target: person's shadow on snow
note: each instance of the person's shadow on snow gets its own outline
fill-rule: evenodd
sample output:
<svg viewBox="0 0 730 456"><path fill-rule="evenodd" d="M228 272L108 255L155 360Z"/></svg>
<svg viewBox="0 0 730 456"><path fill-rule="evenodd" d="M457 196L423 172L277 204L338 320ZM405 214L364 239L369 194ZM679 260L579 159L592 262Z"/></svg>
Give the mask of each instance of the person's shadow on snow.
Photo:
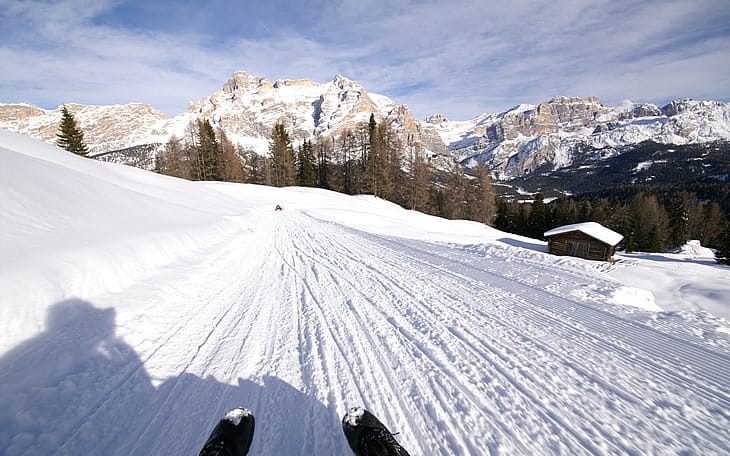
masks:
<svg viewBox="0 0 730 456"><path fill-rule="evenodd" d="M115 309L99 309L84 301L72 299L55 304L48 310L46 331L7 352L0 360L0 454L190 454L197 453L220 416L231 407L242 406L252 409L256 418L256 431L250 454L348 454L336 411L275 377L266 377L259 383L242 379L235 385L220 383L214 377L202 378L187 373L167 379L156 388L135 351L115 334Z"/></svg>

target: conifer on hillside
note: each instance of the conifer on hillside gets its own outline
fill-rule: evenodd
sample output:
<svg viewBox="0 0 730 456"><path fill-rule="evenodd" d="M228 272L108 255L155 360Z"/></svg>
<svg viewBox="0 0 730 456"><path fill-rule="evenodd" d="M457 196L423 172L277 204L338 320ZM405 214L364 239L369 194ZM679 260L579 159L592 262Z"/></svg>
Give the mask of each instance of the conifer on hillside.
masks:
<svg viewBox="0 0 730 456"><path fill-rule="evenodd" d="M88 153L88 149L84 141L84 136L82 131L77 125L74 117L64 105L62 108L62 117L57 134L56 145L66 150L85 157Z"/></svg>
<svg viewBox="0 0 730 456"><path fill-rule="evenodd" d="M271 134L271 139L269 143L269 152L271 157L272 173L272 185L279 187L290 186L296 184L296 169L295 156L289 135L282 123L277 123L274 127Z"/></svg>

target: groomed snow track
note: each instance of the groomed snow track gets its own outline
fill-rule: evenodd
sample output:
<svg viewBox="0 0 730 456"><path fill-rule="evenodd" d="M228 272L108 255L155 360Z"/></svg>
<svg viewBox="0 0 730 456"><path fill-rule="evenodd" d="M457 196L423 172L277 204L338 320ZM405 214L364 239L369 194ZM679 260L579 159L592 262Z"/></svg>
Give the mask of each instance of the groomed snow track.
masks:
<svg viewBox="0 0 730 456"><path fill-rule="evenodd" d="M123 298L138 297L138 309L119 313L114 330L89 340L102 346L84 352L86 364L29 390L19 385L30 360L50 361L43 352L78 333L78 325L62 325L6 355L2 361L6 395L14 390L29 419L43 400L51 404L50 412L61 416L35 432L32 423L5 424L0 436L8 454L59 452L67 454L195 454L216 420L227 408L240 405L251 408L258 419L251 455L350 454L338 423L348 407L362 405L376 413L413 455L492 454L723 454L730 452L730 357L725 350L703 344L701 339L658 325L652 327L612 311L606 300L580 298L602 279L570 269L557 271L512 247L468 248L384 237L347 228L289 209L261 220L258 231L224 240L198 260L168 268L124 291ZM94 308L121 307L119 294L107 294L93 303ZM74 302L75 307L99 318L99 313ZM141 339L153 326L158 338Z"/></svg>

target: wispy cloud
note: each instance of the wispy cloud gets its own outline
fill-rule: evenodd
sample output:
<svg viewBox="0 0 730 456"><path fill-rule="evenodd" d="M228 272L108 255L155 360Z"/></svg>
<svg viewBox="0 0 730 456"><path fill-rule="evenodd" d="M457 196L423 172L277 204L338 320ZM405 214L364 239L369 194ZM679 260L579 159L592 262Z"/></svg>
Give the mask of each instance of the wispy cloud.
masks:
<svg viewBox="0 0 730 456"><path fill-rule="evenodd" d="M730 88L730 4L725 0L671 1L581 0L492 2L465 0L454 3L416 0L340 2L331 1L263 2L256 6L240 6L239 2L214 0L202 6L199 2L136 2L86 0L34 1L0 1L0 28L6 31L0 42L0 102L29 101L49 108L68 101L100 104L142 101L173 115L184 110L188 101L217 91L232 72L241 69L272 79L303 77L325 82L339 72L364 84L366 88L408 104L419 118L437 111L461 120L485 111L500 111L518 103L537 103L557 95L594 95L611 104L627 98L661 103L679 96L728 99Z"/></svg>

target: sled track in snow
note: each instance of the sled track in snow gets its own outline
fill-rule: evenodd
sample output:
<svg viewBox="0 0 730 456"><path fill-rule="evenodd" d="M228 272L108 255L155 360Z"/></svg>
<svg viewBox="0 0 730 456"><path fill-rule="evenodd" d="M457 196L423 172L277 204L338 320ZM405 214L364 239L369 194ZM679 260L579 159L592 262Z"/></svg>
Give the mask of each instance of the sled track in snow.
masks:
<svg viewBox="0 0 730 456"><path fill-rule="evenodd" d="M139 309L117 315L118 327L108 336L126 355L113 362L99 361L92 346L87 354L104 368L70 383L64 378L46 388L79 403L34 442L28 440L25 453L196 454L218 416L230 407L242 405L254 410L257 421L251 455L350 454L340 428L340 418L349 407L363 405L378 415L413 455L730 453L726 430L730 427L730 355L707 346L687 328L654 328L615 313L604 292L616 284L566 264L553 268L516 248L499 244L473 247L457 247L369 234L291 210L262 217L256 229L223 239L200 256L186 259L124 290L122 299L138 299ZM116 306L117 295L99 296L97 307ZM132 351L124 342L125 337L137 344Z"/></svg>
<svg viewBox="0 0 730 456"><path fill-rule="evenodd" d="M368 301L367 316L359 319L358 325L373 326L383 320L391 333L391 341L380 339L379 343L368 336L368 343L390 353L391 365L380 363L374 365L386 371L406 364L403 353L429 362L413 366L417 372L434 372L442 384L426 384L417 389L438 406L429 408L418 402L399 401L403 415L417 415L435 419L438 409L458 422L469 419L469 412L492 418L475 434L493 436L491 449L534 452L536 444L548 453L559 449L590 453L626 453L676 441L676 448L698 444L680 436L701 433L705 445L716 451L727 446L722 437L727 420L728 390L723 378L730 369L728 356L615 315L585 303L552 293L489 269L505 268L499 261L482 261L479 268L453 258L453 249L426 243L389 239L314 220L304 215L289 214L284 222L299 251L312 264L328 268ZM414 437L412 446L422 445L422 452L489 452L480 439L455 439L446 450L436 444L443 435ZM682 409L697 406L703 412L689 421ZM484 377L500 378L496 385L484 386ZM665 423L655 423L668 418L675 427L670 432ZM428 276L439 276L438 287L429 281ZM365 307L349 310L354 314L365 313ZM428 301L440 303L429 310ZM474 370L488 374L479 379ZM524 426L533 425L531 437ZM586 277L575 276L577 285ZM385 400L380 407L394 406ZM643 416L648 422L633 422ZM563 390L574 390L560 398ZM448 430L464 436L457 428ZM466 317L460 323L454 316ZM519 416L510 423L511 414Z"/></svg>
<svg viewBox="0 0 730 456"><path fill-rule="evenodd" d="M730 356L699 345L671 334L665 333L584 303L554 295L544 290L525 284L527 288L532 288L538 305L522 303L521 311L535 313L539 318L546 319L570 331L602 336L612 349L620 350L635 358L633 351L644 352L643 360L652 365L652 360L665 358L669 352L673 364L681 370L673 372L683 380L705 382L712 387L707 393L719 393L716 399L728 402L730 407L730 397L722 391L730 375ZM488 271L431 253L409 244L410 250L437 260L447 261L472 271L483 276L488 276L501 282L508 281L520 282L519 278L507 278L492 271ZM461 280L469 278L469 276L461 276L444 267L437 266L420 258L411 257L414 261L422 263ZM404 243L381 237L382 244L393 244L406 248ZM556 313L572 318L572 324L554 316ZM565 275L555 278L565 281ZM683 372L687 372L687 376L683 378ZM486 291L486 287L480 286L482 290Z"/></svg>

